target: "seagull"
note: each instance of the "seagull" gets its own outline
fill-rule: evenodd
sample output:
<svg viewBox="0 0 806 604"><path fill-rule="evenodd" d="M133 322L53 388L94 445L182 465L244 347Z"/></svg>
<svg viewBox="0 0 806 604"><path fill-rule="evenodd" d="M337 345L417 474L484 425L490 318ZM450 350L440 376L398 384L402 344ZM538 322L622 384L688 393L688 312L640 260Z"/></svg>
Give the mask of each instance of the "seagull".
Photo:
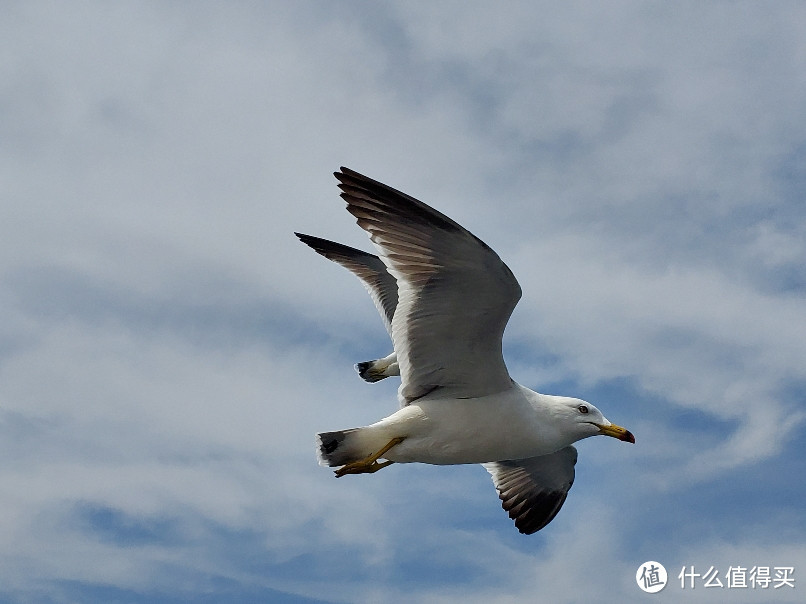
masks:
<svg viewBox="0 0 806 604"><path fill-rule="evenodd" d="M343 265L359 277L371 295L391 337L395 351L383 359L358 365L371 380L400 374L399 410L371 425L316 434L319 464L335 468L336 477L375 472L394 463L422 463L439 465L482 464L491 475L503 507L522 534L533 534L546 526L557 515L573 483L577 451L572 443L591 436L606 435L634 444L632 432L612 423L592 404L577 398L538 393L515 382L509 375L502 355L502 338L506 324L522 293L514 274L489 246L450 218L413 197L343 166L335 175L348 210L367 233L379 256L298 232L299 239L324 256Z"/></svg>

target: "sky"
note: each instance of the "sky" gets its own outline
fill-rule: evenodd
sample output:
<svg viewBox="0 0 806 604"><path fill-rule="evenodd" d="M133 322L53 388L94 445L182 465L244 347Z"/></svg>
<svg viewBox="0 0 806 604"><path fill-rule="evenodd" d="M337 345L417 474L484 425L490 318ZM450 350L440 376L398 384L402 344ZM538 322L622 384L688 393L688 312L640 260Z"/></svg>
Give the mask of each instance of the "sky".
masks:
<svg viewBox="0 0 806 604"><path fill-rule="evenodd" d="M804 3L706 2L3 2L0 46L0 603L319 602L796 602L806 588L806 297L806 44ZM504 336L504 354L513 378L536 391L582 397L636 435L635 446L602 437L579 442L576 481L557 519L533 536L519 535L502 508L483 467L395 464L379 473L338 479L316 463L314 433L369 424L396 410L396 377L372 386L359 381L351 365L389 353L391 345L369 297L354 277L297 242L294 230L370 250L372 245L343 208L332 172L344 165L401 189L452 217L490 245L515 272L524 293ZM677 574L692 567L704 575L713 566L724 586L729 567L793 567L795 587L682 588ZM670 574L667 588L653 596L638 589L634 574L645 561L660 561Z"/></svg>

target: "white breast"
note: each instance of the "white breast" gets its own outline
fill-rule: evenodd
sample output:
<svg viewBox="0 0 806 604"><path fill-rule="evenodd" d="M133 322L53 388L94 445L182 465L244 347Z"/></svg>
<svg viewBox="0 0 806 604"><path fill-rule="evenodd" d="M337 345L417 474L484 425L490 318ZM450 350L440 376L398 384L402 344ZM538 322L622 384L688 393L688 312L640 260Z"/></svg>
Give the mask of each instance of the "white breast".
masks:
<svg viewBox="0 0 806 604"><path fill-rule="evenodd" d="M543 409L535 407L527 389L515 384L512 388L502 393L474 399L445 398L445 392L439 397L421 399L372 426L389 434L389 438L405 435L405 440L387 453L385 457L393 461L438 464L480 463L510 459L519 459L552 453L569 444L552 429Z"/></svg>

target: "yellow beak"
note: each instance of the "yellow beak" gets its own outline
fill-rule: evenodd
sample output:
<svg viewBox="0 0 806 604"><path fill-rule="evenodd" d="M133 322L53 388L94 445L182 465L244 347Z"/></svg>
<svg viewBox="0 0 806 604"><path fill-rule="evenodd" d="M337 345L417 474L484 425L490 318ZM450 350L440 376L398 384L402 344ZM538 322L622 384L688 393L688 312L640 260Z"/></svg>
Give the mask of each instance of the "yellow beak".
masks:
<svg viewBox="0 0 806 604"><path fill-rule="evenodd" d="M607 425L595 424L600 429L600 434L613 437L626 442L635 443L634 435L628 430L614 424Z"/></svg>

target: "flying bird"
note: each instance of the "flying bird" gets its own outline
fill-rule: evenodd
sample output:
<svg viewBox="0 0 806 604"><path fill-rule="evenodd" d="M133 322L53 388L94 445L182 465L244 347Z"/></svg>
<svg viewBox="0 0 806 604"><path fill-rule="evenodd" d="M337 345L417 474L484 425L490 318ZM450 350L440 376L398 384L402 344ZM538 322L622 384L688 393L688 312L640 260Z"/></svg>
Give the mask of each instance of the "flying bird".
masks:
<svg viewBox="0 0 806 604"><path fill-rule="evenodd" d="M509 375L502 356L502 334L522 291L512 272L489 246L451 219L417 199L345 167L335 174L348 210L368 234L379 256L310 235L295 233L307 246L352 271L366 286L390 334L395 350L385 358L356 365L361 375L369 382L400 374L399 410L371 425L317 434L319 464L336 468L335 475L373 473L396 462L445 465L479 463L491 474L503 506L521 533L531 534L545 527L558 513L573 483L577 451L572 443L591 436L606 435L634 444L633 433L610 422L595 406L578 398L541 394L516 383Z"/></svg>

